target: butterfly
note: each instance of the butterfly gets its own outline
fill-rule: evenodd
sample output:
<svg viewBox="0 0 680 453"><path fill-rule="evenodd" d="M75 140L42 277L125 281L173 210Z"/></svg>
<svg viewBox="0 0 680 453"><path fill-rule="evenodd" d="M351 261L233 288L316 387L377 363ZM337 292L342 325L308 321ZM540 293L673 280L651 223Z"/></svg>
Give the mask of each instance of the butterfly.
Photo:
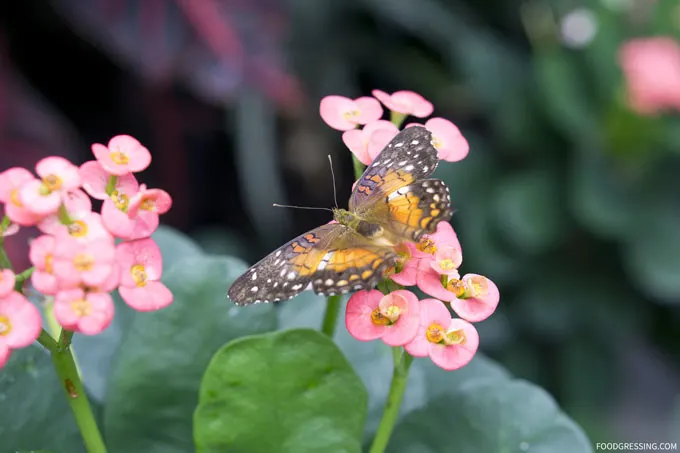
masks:
<svg viewBox="0 0 680 453"><path fill-rule="evenodd" d="M410 126L399 132L366 169L352 191L347 210L336 208L332 210L335 222L320 226L295 238L273 252L251 267L233 283L228 292L229 298L237 305L288 300L305 290L312 289L315 293L328 296L375 287L385 276L387 270L396 266L399 258L395 248L406 241L419 242L423 235L434 232L439 221L450 220L452 213L448 186L439 179L425 179L436 169L438 162L437 150L433 147L431 132L421 126Z"/></svg>

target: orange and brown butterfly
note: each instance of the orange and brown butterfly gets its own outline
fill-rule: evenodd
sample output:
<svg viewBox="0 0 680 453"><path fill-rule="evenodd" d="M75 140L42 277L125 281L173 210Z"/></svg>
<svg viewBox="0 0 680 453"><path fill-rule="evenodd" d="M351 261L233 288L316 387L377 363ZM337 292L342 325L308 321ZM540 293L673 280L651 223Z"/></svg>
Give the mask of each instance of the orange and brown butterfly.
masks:
<svg viewBox="0 0 680 453"><path fill-rule="evenodd" d="M424 234L433 233L440 221L450 219L452 212L448 187L439 179L426 179L438 165L437 151L432 144L432 134L423 126L412 126L404 129L386 146L365 171L353 190L349 202L349 209L332 209L336 223L325 224L299 236L279 248L251 267L233 283L228 293L229 298L238 305L287 300L307 289L312 289L315 293L327 296L375 287L385 276L386 271L398 263L398 255L395 249L407 241L418 242Z"/></svg>

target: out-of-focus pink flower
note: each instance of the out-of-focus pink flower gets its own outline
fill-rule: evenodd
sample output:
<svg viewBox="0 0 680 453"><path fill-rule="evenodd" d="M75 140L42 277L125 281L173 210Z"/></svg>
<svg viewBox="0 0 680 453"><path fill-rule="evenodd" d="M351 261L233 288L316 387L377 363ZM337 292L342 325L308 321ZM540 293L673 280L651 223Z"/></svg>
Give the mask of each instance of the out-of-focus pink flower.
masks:
<svg viewBox="0 0 680 453"><path fill-rule="evenodd" d="M371 94L391 111L422 118L426 117L432 114L434 108L432 104L420 95L412 91L408 91L404 90L395 92L391 95L379 90L373 90Z"/></svg>
<svg viewBox="0 0 680 453"><path fill-rule="evenodd" d="M106 293L86 292L79 288L67 290L58 292L55 297L54 308L54 315L58 322L66 329L81 333L87 335L94 335L99 333L106 329L110 324L114 315L114 306L110 295Z"/></svg>
<svg viewBox="0 0 680 453"><path fill-rule="evenodd" d="M468 364L477 351L479 343L479 336L473 325L462 319L452 319L446 307L441 301L434 299L425 299L420 301L420 322L418 330L413 340L405 346L405 350L410 354L416 357L424 357L429 356L436 365L446 370L456 370Z"/></svg>
<svg viewBox="0 0 680 453"><path fill-rule="evenodd" d="M329 126L337 130L346 131L354 128L360 124L366 124L379 119L383 113L380 103L371 97L361 97L353 100L342 96L332 95L323 98L320 103L320 116Z"/></svg>
<svg viewBox="0 0 680 453"><path fill-rule="evenodd" d="M360 291L353 294L348 301L345 320L347 329L352 336L361 341L368 341L380 338L387 344L391 346L401 346L411 341L415 336L419 323L419 308L417 296L409 291L403 290L398 290L386 295L376 290Z"/></svg>
<svg viewBox="0 0 680 453"><path fill-rule="evenodd" d="M456 162L465 158L469 151L469 144L456 125L445 118L430 118L424 125L432 134L432 144L438 150L438 159L450 162ZM420 124L413 123L406 127Z"/></svg>
<svg viewBox="0 0 680 453"><path fill-rule="evenodd" d="M53 254L56 241L54 236L50 235L43 235L31 241L29 251L29 258L35 269L31 276L31 281L36 290L46 295L52 295L56 294L58 287L57 279L53 272Z"/></svg>
<svg viewBox="0 0 680 453"><path fill-rule="evenodd" d="M151 311L160 309L172 303L173 296L169 289L159 281L162 274L162 257L159 248L151 238L147 238L118 244L116 251L116 260L120 269L120 285L118 289L119 293L125 302L133 308L139 311Z"/></svg>
<svg viewBox="0 0 680 453"><path fill-rule="evenodd" d="M18 292L13 291L0 299L0 366L3 366L10 354L10 350L15 349L23 348L28 346L37 340L42 328L42 319L39 311L34 305L29 302L27 298Z"/></svg>
<svg viewBox="0 0 680 453"><path fill-rule="evenodd" d="M89 195L96 199L102 200L106 200L111 197L105 192L111 176L117 177L114 188L118 193L133 194L139 190L139 185L135 176L131 173L119 176L112 175L106 171L98 161L89 161L82 164L79 171L83 188Z"/></svg>
<svg viewBox="0 0 680 453"><path fill-rule="evenodd" d="M5 297L11 293L14 289L15 281L15 274L9 269L4 269L0 271L0 298Z"/></svg>
<svg viewBox="0 0 680 453"><path fill-rule="evenodd" d="M41 218L56 213L61 203L61 194L58 192L52 192L48 190L46 185L40 180L35 179L23 183L19 189L19 200L22 205L36 217Z"/></svg>
<svg viewBox="0 0 680 453"><path fill-rule="evenodd" d="M131 196L124 193L114 192L110 199L104 201L102 208L102 216L104 224L109 231L117 237L128 240L142 239L150 236L157 228L159 224L159 214L163 214L170 209L172 201L170 196L165 191L158 189L148 189L142 184L139 191Z"/></svg>
<svg viewBox="0 0 680 453"><path fill-rule="evenodd" d="M63 157L55 156L51 156L41 159L36 165L36 172L40 177L46 188L51 192L63 194L76 189L80 186L80 177L78 171L78 167L73 164Z"/></svg>
<svg viewBox="0 0 680 453"><path fill-rule="evenodd" d="M92 211L92 202L85 192L78 189L64 195L63 200L63 206L69 218L73 221L80 220ZM55 213L46 217L37 225L39 230L47 234L56 234L65 228L60 219L59 213Z"/></svg>
<svg viewBox="0 0 680 453"><path fill-rule="evenodd" d="M30 171L24 168L13 167L0 173L0 201L5 203L5 212L12 222L22 226L34 226L43 216L37 215L26 207L19 196L19 191L23 184L36 180Z"/></svg>
<svg viewBox="0 0 680 453"><path fill-rule="evenodd" d="M652 37L646 38L633 39L623 44L619 51L619 62L623 70L626 80L628 101L632 109L642 114L650 115L666 109L680 109L680 43L669 37Z"/></svg>
<svg viewBox="0 0 680 453"><path fill-rule="evenodd" d="M142 171L148 167L151 161L151 153L139 141L128 135L119 135L114 137L109 141L108 146L97 144L92 144L92 152L105 171L110 174L119 176Z"/></svg>
<svg viewBox="0 0 680 453"><path fill-rule="evenodd" d="M86 242L79 242L76 238L65 237L57 241L53 254L54 258L53 271L58 280L60 289L71 288L81 285L95 287L104 283L110 276L114 269L115 247L108 239Z"/></svg>
<svg viewBox="0 0 680 453"><path fill-rule="evenodd" d="M113 243L114 239L110 232L103 225L101 215L95 212L89 212L80 218L75 220L69 225L60 224L56 226L54 234L57 238L70 236L82 242L88 242L100 240L107 240Z"/></svg>
<svg viewBox="0 0 680 453"><path fill-rule="evenodd" d="M342 136L342 140L359 161L366 165L370 165L375 158L390 141L398 134L399 130L392 122L384 120L377 120L366 125L362 130L356 129L345 131Z"/></svg>
<svg viewBox="0 0 680 453"><path fill-rule="evenodd" d="M499 291L495 283L486 277L475 274L467 274L462 277L461 282L456 285L459 289L455 299L451 300L451 308L462 318L471 322L479 322L488 318L497 308L500 298Z"/></svg>

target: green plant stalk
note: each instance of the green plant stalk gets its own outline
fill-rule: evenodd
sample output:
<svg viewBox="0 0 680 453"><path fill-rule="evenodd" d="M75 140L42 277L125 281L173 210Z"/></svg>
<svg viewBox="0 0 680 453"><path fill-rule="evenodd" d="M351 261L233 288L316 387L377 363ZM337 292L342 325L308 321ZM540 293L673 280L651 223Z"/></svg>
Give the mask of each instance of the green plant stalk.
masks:
<svg viewBox="0 0 680 453"><path fill-rule="evenodd" d="M106 448L88 400L71 351L70 344L73 332L62 329L56 348L50 352L60 382L64 390L67 399L86 447L88 453L106 453ZM48 334L43 330L44 335Z"/></svg>
<svg viewBox="0 0 680 453"><path fill-rule="evenodd" d="M408 115L399 112L391 111L390 112L390 120L398 129Z"/></svg>
<svg viewBox="0 0 680 453"><path fill-rule="evenodd" d="M4 235L3 237L4 232L11 222L9 218L6 215L2 218L2 222L0 224L0 268L4 269L8 269L12 270L13 268L8 256L5 250L4 245Z"/></svg>
<svg viewBox="0 0 680 453"><path fill-rule="evenodd" d="M110 196L114 192L117 181L117 176L115 175L110 175L105 189L106 194Z"/></svg>
<svg viewBox="0 0 680 453"><path fill-rule="evenodd" d="M37 341L51 353L57 350L57 343L53 337L46 331L42 329Z"/></svg>
<svg viewBox="0 0 680 453"><path fill-rule="evenodd" d="M409 370L414 357L409 354L405 351L401 352L401 348L393 348L394 367L392 379L388 396L381 421L377 430L372 444L369 453L384 453L387 446L396 423L404 394L408 380Z"/></svg>
<svg viewBox="0 0 680 453"><path fill-rule="evenodd" d="M327 298L326 310L325 311L321 331L323 333L331 338L335 335L334 334L341 306L342 299L342 295L334 295Z"/></svg>
<svg viewBox="0 0 680 453"><path fill-rule="evenodd" d="M25 282L32 274L34 270L33 266L16 275L15 278L15 285L14 289L19 292L21 291Z"/></svg>

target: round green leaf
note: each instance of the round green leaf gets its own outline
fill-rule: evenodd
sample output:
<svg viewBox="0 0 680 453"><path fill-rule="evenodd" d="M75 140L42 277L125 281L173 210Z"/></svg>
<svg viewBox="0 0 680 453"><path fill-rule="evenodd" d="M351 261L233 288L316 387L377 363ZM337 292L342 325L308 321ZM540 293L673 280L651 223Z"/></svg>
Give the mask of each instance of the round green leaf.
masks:
<svg viewBox="0 0 680 453"><path fill-rule="evenodd" d="M198 389L202 375L212 356L224 343L241 336L272 330L276 325L276 316L272 305L236 307L226 297L227 288L247 268L242 261L225 257L194 256L178 262L163 276L163 281L174 294L173 305L156 312L137 314L129 332L122 344L112 372L105 416L105 432L112 451L131 453L166 453L192 451L192 428L191 415L198 401Z"/></svg>
<svg viewBox="0 0 680 453"><path fill-rule="evenodd" d="M203 251L200 245L183 233L169 226L160 225L151 237L157 244L162 252L163 262L163 267L164 271L171 268L175 263L180 262L189 257L202 255Z"/></svg>
<svg viewBox="0 0 680 453"><path fill-rule="evenodd" d="M200 390L200 401L194 417L195 441L198 452L234 451L243 452L314 453L318 452L357 453L361 451L362 429L366 414L367 394L359 378L333 341L317 331L306 329L296 329L239 339L225 346L215 355L206 372Z"/></svg>
<svg viewBox="0 0 680 453"><path fill-rule="evenodd" d="M13 452L20 449L34 449L49 448L64 452L77 453L86 451L66 399L66 395L59 383L49 354L40 346L34 345L21 350L14 351L9 361L0 372L0 405L3 409L0 413L0 443L3 451Z"/></svg>
<svg viewBox="0 0 680 453"><path fill-rule="evenodd" d="M592 446L583 432L575 423L560 411L553 399L543 390L525 381L519 380L494 380L482 379L468 382L451 394L431 402L426 408L413 412L397 425L388 449L392 453L410 452L427 453L439 453L445 451L460 453L497 452L571 453L592 452Z"/></svg>

